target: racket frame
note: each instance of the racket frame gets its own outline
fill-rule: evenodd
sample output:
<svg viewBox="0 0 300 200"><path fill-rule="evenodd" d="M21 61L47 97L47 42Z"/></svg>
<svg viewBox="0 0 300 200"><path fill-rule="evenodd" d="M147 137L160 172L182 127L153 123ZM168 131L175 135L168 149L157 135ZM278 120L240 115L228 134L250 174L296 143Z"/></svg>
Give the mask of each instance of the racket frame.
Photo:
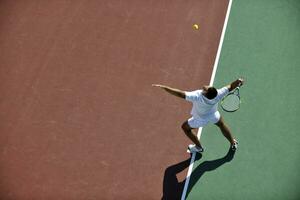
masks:
<svg viewBox="0 0 300 200"><path fill-rule="evenodd" d="M223 98L221 101L221 107L224 111L229 112L234 112L238 110L239 110L241 102L240 94L239 90L240 88L239 86L237 87ZM239 100L239 104L237 109L233 110L228 110L223 107L224 98L225 100L227 96L228 97L230 95L235 95L237 96Z"/></svg>

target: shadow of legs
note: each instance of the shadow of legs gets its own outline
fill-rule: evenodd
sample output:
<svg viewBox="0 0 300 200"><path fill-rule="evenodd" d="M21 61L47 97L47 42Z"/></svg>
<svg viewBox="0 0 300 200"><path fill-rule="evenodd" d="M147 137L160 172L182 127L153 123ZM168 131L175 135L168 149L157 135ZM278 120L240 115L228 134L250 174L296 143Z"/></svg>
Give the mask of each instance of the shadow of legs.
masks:
<svg viewBox="0 0 300 200"><path fill-rule="evenodd" d="M189 167L191 159L192 158L190 158L186 160L171 166L170 166L165 170L163 184L163 195L162 200L174 200L181 199L182 192L184 187L185 181L179 182L176 175L181 172L185 169ZM202 155L197 153L195 161L201 159Z"/></svg>

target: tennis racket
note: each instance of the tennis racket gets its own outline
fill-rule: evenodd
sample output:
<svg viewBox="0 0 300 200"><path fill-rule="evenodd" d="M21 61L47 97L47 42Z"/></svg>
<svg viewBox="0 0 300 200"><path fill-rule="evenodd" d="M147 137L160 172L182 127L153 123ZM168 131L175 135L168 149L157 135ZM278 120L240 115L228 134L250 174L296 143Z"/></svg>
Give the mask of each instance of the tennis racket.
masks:
<svg viewBox="0 0 300 200"><path fill-rule="evenodd" d="M237 88L222 99L221 104L222 109L227 112L233 112L237 111L240 107L241 101L239 90L239 87L237 87Z"/></svg>

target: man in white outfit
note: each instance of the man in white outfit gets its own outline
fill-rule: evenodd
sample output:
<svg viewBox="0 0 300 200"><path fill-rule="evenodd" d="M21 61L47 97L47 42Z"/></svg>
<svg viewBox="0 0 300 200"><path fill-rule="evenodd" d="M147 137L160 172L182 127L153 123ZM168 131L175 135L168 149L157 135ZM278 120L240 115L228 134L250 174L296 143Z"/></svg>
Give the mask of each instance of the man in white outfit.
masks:
<svg viewBox="0 0 300 200"><path fill-rule="evenodd" d="M197 90L189 92L188 91L184 91L167 86L158 84L153 84L152 86L161 88L171 94L184 99L193 103L191 114L193 116L182 124L182 128L185 133L194 143L194 145L189 145L188 149L192 152L203 152L203 148L195 133L192 132L199 127L203 127L209 123L213 123L218 126L223 134L231 144L231 149L236 150L238 142L233 137L228 127L225 123L218 110L218 102L230 92L239 86L243 85L244 80L241 78L234 81L230 84L218 90L211 86L203 86L201 90Z"/></svg>

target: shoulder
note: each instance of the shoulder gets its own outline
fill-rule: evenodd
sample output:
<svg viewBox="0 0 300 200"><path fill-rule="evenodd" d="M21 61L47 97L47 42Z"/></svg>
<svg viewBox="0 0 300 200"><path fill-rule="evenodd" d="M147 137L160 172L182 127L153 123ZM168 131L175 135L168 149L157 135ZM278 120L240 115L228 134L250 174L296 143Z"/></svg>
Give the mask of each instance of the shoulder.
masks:
<svg viewBox="0 0 300 200"><path fill-rule="evenodd" d="M192 91L185 91L185 95L187 100L194 101L195 101L202 97L202 90L196 90Z"/></svg>
<svg viewBox="0 0 300 200"><path fill-rule="evenodd" d="M202 94L202 90L196 90L192 91L185 91L185 93L190 95L197 96L201 96Z"/></svg>
<svg viewBox="0 0 300 200"><path fill-rule="evenodd" d="M218 94L224 93L228 93L229 92L229 88L225 86L217 90Z"/></svg>
<svg viewBox="0 0 300 200"><path fill-rule="evenodd" d="M218 101L224 97L229 93L229 88L225 86L226 87L223 87L217 90L218 93L216 99Z"/></svg>

